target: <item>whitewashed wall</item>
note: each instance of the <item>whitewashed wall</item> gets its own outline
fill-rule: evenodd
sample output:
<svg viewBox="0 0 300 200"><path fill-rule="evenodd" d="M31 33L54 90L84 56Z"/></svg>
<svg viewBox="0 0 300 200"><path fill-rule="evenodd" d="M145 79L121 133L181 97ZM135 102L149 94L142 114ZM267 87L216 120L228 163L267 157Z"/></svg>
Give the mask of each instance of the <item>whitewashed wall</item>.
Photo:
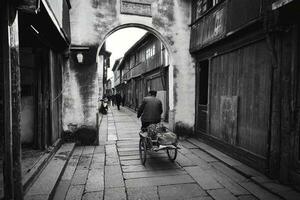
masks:
<svg viewBox="0 0 300 200"><path fill-rule="evenodd" d="M97 44L101 45L110 34L120 28L131 27L138 27L143 28L153 33L163 41L168 49L170 54L169 81L169 85L172 86L169 90L170 123L172 127L176 122L188 128L194 127L195 105L195 64L189 52L190 32L190 11L191 1L189 0L135 0L137 2L151 3L151 9L152 17L148 17L120 14L120 0L93 0L89 1L77 0L71 0L72 9L71 10L71 23L72 43L78 45L93 45Z"/></svg>

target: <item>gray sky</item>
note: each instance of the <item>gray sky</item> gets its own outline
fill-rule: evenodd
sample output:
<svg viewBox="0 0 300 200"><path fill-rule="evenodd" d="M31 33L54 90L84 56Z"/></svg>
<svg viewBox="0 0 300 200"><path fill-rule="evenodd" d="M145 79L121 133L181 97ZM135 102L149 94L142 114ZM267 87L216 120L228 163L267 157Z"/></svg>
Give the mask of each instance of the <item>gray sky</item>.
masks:
<svg viewBox="0 0 300 200"><path fill-rule="evenodd" d="M124 53L137 41L148 31L138 28L125 28L115 32L108 37L106 41L106 49L112 53L111 57L110 58L110 63L111 67L108 71L108 78L112 78L113 74L111 70L116 59L123 57Z"/></svg>

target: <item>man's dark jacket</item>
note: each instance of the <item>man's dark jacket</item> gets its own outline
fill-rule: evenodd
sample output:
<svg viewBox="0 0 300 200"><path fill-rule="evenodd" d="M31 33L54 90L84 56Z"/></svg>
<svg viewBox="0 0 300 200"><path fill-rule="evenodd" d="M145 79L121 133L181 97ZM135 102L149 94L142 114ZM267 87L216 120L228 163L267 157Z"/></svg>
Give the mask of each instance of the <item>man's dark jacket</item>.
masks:
<svg viewBox="0 0 300 200"><path fill-rule="evenodd" d="M161 101L157 98L153 96L148 96L144 98L142 103L140 107L139 108L137 117L139 118L141 115L141 121L146 122L156 123L160 122L161 118L161 115L163 111L162 109L162 105Z"/></svg>
<svg viewBox="0 0 300 200"><path fill-rule="evenodd" d="M116 104L119 105L121 104L122 100L122 98L120 94L116 94L115 96Z"/></svg>

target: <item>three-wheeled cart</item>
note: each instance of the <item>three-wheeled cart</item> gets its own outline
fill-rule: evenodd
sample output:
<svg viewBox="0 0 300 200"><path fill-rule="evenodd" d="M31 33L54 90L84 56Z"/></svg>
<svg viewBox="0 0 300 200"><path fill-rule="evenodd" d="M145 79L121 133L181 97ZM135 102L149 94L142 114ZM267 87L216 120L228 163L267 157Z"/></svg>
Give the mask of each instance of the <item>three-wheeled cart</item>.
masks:
<svg viewBox="0 0 300 200"><path fill-rule="evenodd" d="M140 159L143 165L146 163L147 158L147 154L151 152L155 152L164 150L167 154L169 159L173 162L176 159L177 155L177 150L179 149L177 145L178 144L177 139L173 141L170 143L163 142L163 144L162 145L162 140L157 135L153 137L154 136L149 136L149 135L146 130L145 132L141 131L139 134L140 136L139 145L139 149Z"/></svg>

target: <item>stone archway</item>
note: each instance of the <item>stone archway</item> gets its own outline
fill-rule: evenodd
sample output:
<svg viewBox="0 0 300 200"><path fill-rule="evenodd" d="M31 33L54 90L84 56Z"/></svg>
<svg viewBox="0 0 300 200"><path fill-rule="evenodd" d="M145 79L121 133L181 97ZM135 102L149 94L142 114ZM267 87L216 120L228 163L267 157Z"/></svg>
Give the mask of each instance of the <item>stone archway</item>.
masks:
<svg viewBox="0 0 300 200"><path fill-rule="evenodd" d="M176 122L191 129L194 125L195 101L195 76L194 61L189 52L190 32L190 22L191 2L188 0L163 1L159 0L112 0L90 1L71 0L72 7L71 14L71 23L72 43L73 45L90 47L98 49L108 36L112 33L120 29L127 27L136 27L145 29L157 36L166 46L170 55L171 77L173 91L169 94L171 101L170 100L171 116L171 128ZM90 107L93 102L87 101ZM71 72L72 70L72 58L71 60ZM84 111L85 115L90 111ZM94 120L85 120L89 122ZM94 117L94 114L89 115Z"/></svg>
<svg viewBox="0 0 300 200"><path fill-rule="evenodd" d="M173 88L174 82L174 70L172 62L173 60L173 54L170 45L168 44L166 39L156 30L150 27L143 24L135 23L128 23L130 24L125 24L115 27L107 33L102 41L100 41L96 56L96 58L99 54L101 48L105 42L108 37L115 32L125 28L131 28L129 27L139 28L147 31L154 35L157 38L163 43L167 50L169 57L169 63L170 63L168 67L168 85L170 86L168 89L169 97L168 95L169 103L168 101L169 112L168 114L169 118L169 122L173 122L174 121L173 116L174 118L173 110L174 112L174 86ZM170 127L172 128L172 124Z"/></svg>

